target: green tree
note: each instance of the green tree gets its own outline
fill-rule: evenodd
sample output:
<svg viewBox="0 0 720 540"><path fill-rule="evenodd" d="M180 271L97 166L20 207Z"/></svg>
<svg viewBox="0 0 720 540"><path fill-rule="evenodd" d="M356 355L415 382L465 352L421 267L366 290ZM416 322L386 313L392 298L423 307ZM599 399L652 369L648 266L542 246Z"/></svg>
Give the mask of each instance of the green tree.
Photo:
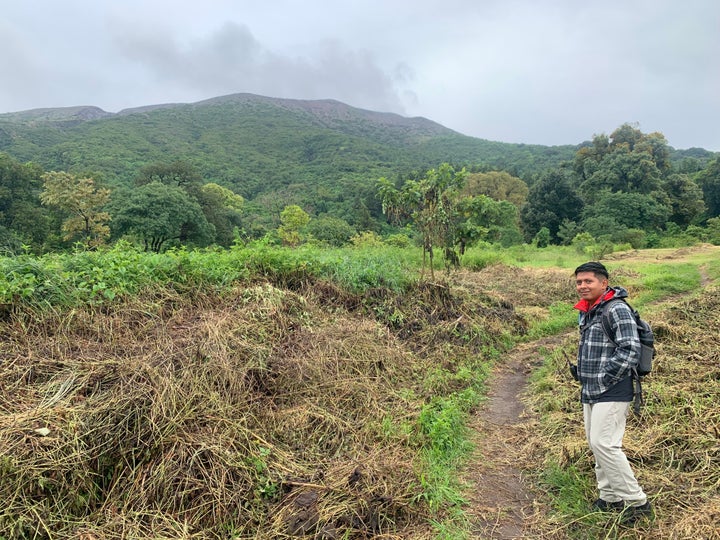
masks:
<svg viewBox="0 0 720 540"><path fill-rule="evenodd" d="M582 232L582 228L574 221L567 219L563 219L563 220L559 227L557 234L558 239L560 240L562 245L570 245L575 237Z"/></svg>
<svg viewBox="0 0 720 540"><path fill-rule="evenodd" d="M602 160L610 151L610 141L608 135L600 134L594 136L591 143L580 148L576 153L573 164L574 170L581 183L587 180L598 168Z"/></svg>
<svg viewBox="0 0 720 540"><path fill-rule="evenodd" d="M716 217L708 219L707 224L708 240L715 245L720 245L720 217Z"/></svg>
<svg viewBox="0 0 720 540"><path fill-rule="evenodd" d="M549 229L546 227L542 227L537 233L534 238L533 243L539 248L544 248L551 244L550 243L551 237Z"/></svg>
<svg viewBox="0 0 720 540"><path fill-rule="evenodd" d="M436 169L428 170L424 177L419 180L407 180L399 191L388 179L383 177L378 181L379 195L383 203L383 211L392 220L398 222L409 220L422 236L423 246L423 274L429 257L430 275L434 278L433 266L434 248L439 246L443 251L447 269L450 265L459 263L459 256L455 250L456 225L455 205L466 176L466 170L457 171L447 163L443 163Z"/></svg>
<svg viewBox="0 0 720 540"><path fill-rule="evenodd" d="M492 171L483 173L474 173L468 174L463 188L461 193L465 196L469 196L484 195L498 201L508 201L519 208L526 202L529 190L528 186L523 180L503 171Z"/></svg>
<svg viewBox="0 0 720 540"><path fill-rule="evenodd" d="M687 175L683 174L672 174L663 182L663 190L667 198L667 203L671 209L669 220L679 225L684 228L694 222L705 210L705 205L703 201L703 192L700 186Z"/></svg>
<svg viewBox="0 0 720 540"><path fill-rule="evenodd" d="M200 188L198 196L202 210L209 223L213 225L215 232L214 240L217 244L227 247L231 245L235 237L235 232L240 226L245 202L243 197L226 188L215 183L207 183Z"/></svg>
<svg viewBox="0 0 720 540"><path fill-rule="evenodd" d="M42 186L42 171L39 166L32 164L21 164L6 154L0 152L0 249L11 254L17 253L21 248L22 244L27 244L38 250L47 239L50 232L51 220L47 210L42 207L39 196Z"/></svg>
<svg viewBox="0 0 720 540"><path fill-rule="evenodd" d="M627 148L629 151L633 151L636 145L644 139L644 135L638 127L629 123L625 123L616 129L610 136L610 147L615 148L623 146Z"/></svg>
<svg viewBox="0 0 720 540"><path fill-rule="evenodd" d="M520 237L518 209L507 200L497 201L485 195L477 195L479 196L460 198L456 205L458 220L456 227L456 242L460 247L460 254L464 253L466 246L470 246L478 241L499 242L504 245L511 245L516 238Z"/></svg>
<svg viewBox="0 0 720 540"><path fill-rule="evenodd" d="M214 237L214 228L206 219L199 204L188 195L182 188L157 182L152 182L134 189L120 197L116 197L111 208L113 218L112 225L114 237L125 235L137 237L143 244L145 251L160 252L173 243L194 243L198 245L207 245Z"/></svg>
<svg viewBox="0 0 720 540"><path fill-rule="evenodd" d="M110 189L96 187L93 177L80 178L66 172L51 171L43 175L44 188L40 196L42 203L46 205L56 207L67 213L68 217L63 222L62 226L66 241L78 237L88 247L96 247L104 243L111 233L108 224L111 216L103 209L110 199Z"/></svg>
<svg viewBox="0 0 720 540"><path fill-rule="evenodd" d="M670 172L672 167L670 153L670 148L664 135L659 132L654 132L642 136L640 141L635 144L634 151L649 154L652 158L659 171L664 175Z"/></svg>
<svg viewBox="0 0 720 540"><path fill-rule="evenodd" d="M303 209L296 205L289 205L283 209L280 215L281 224L278 229L278 233L284 244L291 246L296 246L302 241L301 231L310 221L310 217Z"/></svg>
<svg viewBox="0 0 720 540"><path fill-rule="evenodd" d="M703 198L707 209L706 214L709 218L720 216L720 158L718 158L708 164L707 168L697 174L697 181L703 192Z"/></svg>
<svg viewBox="0 0 720 540"><path fill-rule="evenodd" d="M627 229L660 230L668 220L671 214L670 207L659 202L651 196L638 193L613 193L605 191L601 193L599 199L594 205L585 207L583 214L583 228L597 238L607 234L614 240L619 241L618 235Z"/></svg>
<svg viewBox="0 0 720 540"><path fill-rule="evenodd" d="M148 165L142 168L135 179L135 185L140 186L152 183L157 182L170 186L180 187L189 193L198 190L203 182L202 174L192 165L186 162L178 160L170 163L159 162Z"/></svg>
<svg viewBox="0 0 720 540"><path fill-rule="evenodd" d="M637 127L629 124L623 124L608 137L604 135L596 135L591 144L580 149L576 154L574 162L574 170L577 175L579 190L586 204L593 204L602 191L650 194L661 189L662 181L671 170L670 159L670 149L664 136L660 133L643 134Z"/></svg>
<svg viewBox="0 0 720 540"><path fill-rule="evenodd" d="M576 236L584 239L584 234L590 235L599 242L619 242L628 229L625 225L619 224L614 217L606 215L600 214L586 217L583 221L583 226L584 232Z"/></svg>
<svg viewBox="0 0 720 540"><path fill-rule="evenodd" d="M661 184L662 174L649 154L642 152L631 152L624 146L606 155L589 178L580 184L579 189L586 204L593 204L603 191L619 192L648 194L659 189Z"/></svg>
<svg viewBox="0 0 720 540"><path fill-rule="evenodd" d="M312 220L310 222L306 228L307 232L314 238L331 246L341 246L348 243L351 237L358 233L355 228L342 219L326 215Z"/></svg>
<svg viewBox="0 0 720 540"><path fill-rule="evenodd" d="M136 186L141 186L156 182L166 185L180 188L188 194L191 198L199 203L204 209L202 188L203 184L203 178L198 169L191 164L182 160L178 160L169 163L159 162L143 167L135 178L134 182Z"/></svg>
<svg viewBox="0 0 720 540"><path fill-rule="evenodd" d="M570 175L565 170L551 170L543 174L533 185L530 189L527 203L521 211L521 221L525 236L528 241L532 240L542 227L547 227L551 234L553 242L559 241L558 233L563 220L574 221L579 221L584 203L574 188Z"/></svg>

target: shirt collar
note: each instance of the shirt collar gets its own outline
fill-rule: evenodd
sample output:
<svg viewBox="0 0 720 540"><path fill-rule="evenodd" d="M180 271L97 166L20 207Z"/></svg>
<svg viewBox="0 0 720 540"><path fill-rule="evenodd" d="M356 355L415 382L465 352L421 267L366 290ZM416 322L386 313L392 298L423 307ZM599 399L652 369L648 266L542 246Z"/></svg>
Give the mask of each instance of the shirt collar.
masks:
<svg viewBox="0 0 720 540"><path fill-rule="evenodd" d="M586 313L594 307L604 301L607 301L615 295L615 290L609 287L604 294L600 295L592 305L589 305L589 303L586 299L582 299L575 304L574 308Z"/></svg>

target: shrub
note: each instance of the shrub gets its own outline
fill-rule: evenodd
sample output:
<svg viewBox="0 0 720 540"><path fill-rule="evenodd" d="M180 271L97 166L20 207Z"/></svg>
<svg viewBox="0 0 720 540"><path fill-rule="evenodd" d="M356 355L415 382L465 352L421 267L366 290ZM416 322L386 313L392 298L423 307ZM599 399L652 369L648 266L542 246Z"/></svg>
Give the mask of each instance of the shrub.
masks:
<svg viewBox="0 0 720 540"><path fill-rule="evenodd" d="M547 247L550 243L551 237L551 233L547 227L542 227L535 236L533 242L538 248L542 248Z"/></svg>
<svg viewBox="0 0 720 540"><path fill-rule="evenodd" d="M350 238L350 242L356 247L375 247L383 245L383 241L381 237L376 233L372 231L365 231L355 235Z"/></svg>

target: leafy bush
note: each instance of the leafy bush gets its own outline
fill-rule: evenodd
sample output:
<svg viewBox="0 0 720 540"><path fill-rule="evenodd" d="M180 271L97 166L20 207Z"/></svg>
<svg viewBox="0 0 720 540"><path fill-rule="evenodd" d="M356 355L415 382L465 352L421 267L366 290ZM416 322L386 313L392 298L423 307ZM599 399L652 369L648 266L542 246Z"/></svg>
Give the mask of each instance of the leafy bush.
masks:
<svg viewBox="0 0 720 540"><path fill-rule="evenodd" d="M350 242L356 247L374 247L381 246L383 242L382 238L376 233L372 231L365 231L355 235L350 238Z"/></svg>
<svg viewBox="0 0 720 540"><path fill-rule="evenodd" d="M537 233L534 238L533 242L538 248L542 248L546 247L550 244L551 236L550 230L546 227L542 227Z"/></svg>
<svg viewBox="0 0 720 540"><path fill-rule="evenodd" d="M586 253L586 248L591 245L595 244L595 239L589 232L583 232L576 235L572 240L571 245L575 248L577 252L582 254Z"/></svg>
<svg viewBox="0 0 720 540"><path fill-rule="evenodd" d="M412 245L412 241L410 237L406 234L398 233L400 234L392 234L387 236L384 241L387 245L402 248L407 248Z"/></svg>

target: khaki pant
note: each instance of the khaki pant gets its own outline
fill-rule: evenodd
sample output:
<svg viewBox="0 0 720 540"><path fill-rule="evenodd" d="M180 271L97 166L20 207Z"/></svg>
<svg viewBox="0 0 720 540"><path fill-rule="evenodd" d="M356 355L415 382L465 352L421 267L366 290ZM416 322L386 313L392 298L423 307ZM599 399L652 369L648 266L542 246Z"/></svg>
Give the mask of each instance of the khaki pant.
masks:
<svg viewBox="0 0 720 540"><path fill-rule="evenodd" d="M624 501L628 505L637 506L645 503L647 498L637 481L625 455L622 449L622 441L626 425L626 419L631 402L604 402L593 404L583 404L584 421L587 440L595 458L595 470L600 498L608 502Z"/></svg>

